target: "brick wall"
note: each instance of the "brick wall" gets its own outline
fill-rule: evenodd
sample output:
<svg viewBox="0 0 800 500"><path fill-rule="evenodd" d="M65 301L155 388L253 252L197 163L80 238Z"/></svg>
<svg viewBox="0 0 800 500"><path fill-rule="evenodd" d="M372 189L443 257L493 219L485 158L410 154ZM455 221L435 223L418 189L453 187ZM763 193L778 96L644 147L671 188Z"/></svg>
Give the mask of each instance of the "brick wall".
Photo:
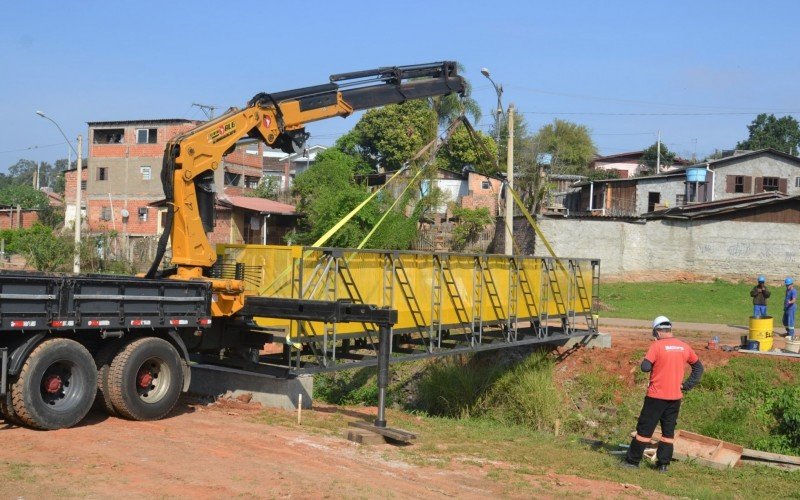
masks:
<svg viewBox="0 0 800 500"><path fill-rule="evenodd" d="M121 127L108 126L96 127L100 129L119 128L124 129L124 135L121 143L105 144L94 144L94 129L90 129L89 145L88 152L90 158L101 158L124 157L128 146L130 158L139 157L148 157L163 156L164 149L166 142L175 136L196 127L197 123L186 123L171 125L149 125L144 122L140 125ZM136 130L140 128L157 128L157 142L153 144L136 144Z"/></svg>
<svg viewBox="0 0 800 500"><path fill-rule="evenodd" d="M229 243L231 235L231 219L232 213L230 209L228 209L217 207L217 214L216 223L213 232L208 234L209 242L213 245L221 243Z"/></svg>
<svg viewBox="0 0 800 500"><path fill-rule="evenodd" d="M28 228L35 224L39 220L37 211L31 210L22 210L18 212L16 209L0 209L0 229L11 229Z"/></svg>
<svg viewBox="0 0 800 500"><path fill-rule="evenodd" d="M245 151L252 148L252 143L238 144L234 151L224 157L224 161L227 162L238 165L242 165L256 168L260 171L262 167L263 145L259 140L257 147L257 154L249 154Z"/></svg>
<svg viewBox="0 0 800 500"><path fill-rule="evenodd" d="M103 232L115 230L121 233L126 232L132 236L147 236L157 234L159 212L158 208L147 206L153 200L127 199L127 207L124 200L89 200L87 204L87 220L90 232ZM102 220L103 209L113 207L113 220ZM128 209L129 215L127 222L122 219L122 208ZM140 219L139 208L146 209L146 220Z"/></svg>
<svg viewBox="0 0 800 500"><path fill-rule="evenodd" d="M496 179L487 177L476 173L470 173L468 177L468 194L462 197L461 204L462 208L474 209L484 207L490 210L490 215L497 215L497 201L502 185L501 181ZM489 181L489 189L483 187L484 181Z"/></svg>
<svg viewBox="0 0 800 500"><path fill-rule="evenodd" d="M74 205L76 196L76 184L77 170L69 170L65 172L65 190L64 201L65 205ZM88 178L88 168L82 168L82 178L85 182ZM85 197L86 189L82 193L82 201L85 202Z"/></svg>

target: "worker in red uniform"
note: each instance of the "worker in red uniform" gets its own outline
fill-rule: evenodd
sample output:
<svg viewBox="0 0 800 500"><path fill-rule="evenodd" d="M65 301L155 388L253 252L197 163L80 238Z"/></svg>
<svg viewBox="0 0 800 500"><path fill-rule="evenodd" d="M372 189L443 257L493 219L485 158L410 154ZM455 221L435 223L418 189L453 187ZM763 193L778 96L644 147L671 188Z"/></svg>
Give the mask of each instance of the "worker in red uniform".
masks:
<svg viewBox="0 0 800 500"><path fill-rule="evenodd" d="M703 366L694 350L687 344L673 337L671 323L666 316L658 316L653 323L652 335L655 339L641 364L641 371L651 373L647 392L637 425L636 434L632 440L623 465L632 468L638 467L646 447L649 443L657 424L660 423L662 435L657 448L657 470L665 473L672 458L674 437L683 392L690 390L700 381L703 371ZM683 379L685 363L691 365L691 375L684 383Z"/></svg>

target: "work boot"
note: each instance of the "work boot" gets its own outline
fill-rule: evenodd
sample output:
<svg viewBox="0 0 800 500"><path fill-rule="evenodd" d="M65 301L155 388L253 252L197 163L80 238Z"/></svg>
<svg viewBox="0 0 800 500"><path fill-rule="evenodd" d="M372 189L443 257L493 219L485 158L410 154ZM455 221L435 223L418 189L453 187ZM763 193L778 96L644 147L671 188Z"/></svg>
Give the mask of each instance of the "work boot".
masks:
<svg viewBox="0 0 800 500"><path fill-rule="evenodd" d="M659 465L658 464L657 469L658 472L663 474L668 472L668 466L666 465Z"/></svg>
<svg viewBox="0 0 800 500"><path fill-rule="evenodd" d="M639 464L635 464L630 462L625 459L623 459L618 465L623 468L632 469L637 469L639 468Z"/></svg>

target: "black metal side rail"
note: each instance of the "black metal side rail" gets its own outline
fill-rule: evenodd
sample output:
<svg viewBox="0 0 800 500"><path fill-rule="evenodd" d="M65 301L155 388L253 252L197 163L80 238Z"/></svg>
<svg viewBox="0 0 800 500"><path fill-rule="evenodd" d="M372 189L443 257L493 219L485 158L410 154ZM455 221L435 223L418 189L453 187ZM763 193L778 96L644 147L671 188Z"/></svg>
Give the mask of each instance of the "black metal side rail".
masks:
<svg viewBox="0 0 800 500"><path fill-rule="evenodd" d="M56 331L169 328L203 328L211 325L209 284L203 281L192 282L162 279L156 280L119 276L67 276L36 273L0 273L0 333L22 333L34 331Z"/></svg>

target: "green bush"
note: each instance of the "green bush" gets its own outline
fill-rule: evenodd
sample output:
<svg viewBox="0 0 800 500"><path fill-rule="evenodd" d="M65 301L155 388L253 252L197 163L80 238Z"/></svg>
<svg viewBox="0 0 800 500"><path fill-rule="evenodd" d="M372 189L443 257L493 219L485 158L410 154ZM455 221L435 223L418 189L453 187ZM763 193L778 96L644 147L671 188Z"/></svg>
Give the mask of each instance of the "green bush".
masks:
<svg viewBox="0 0 800 500"><path fill-rule="evenodd" d="M564 401L554 381L554 361L546 352L535 352L500 377L487 392L477 406L478 412L504 423L521 425L541 431L552 431L555 427L555 422L564 416Z"/></svg>
<svg viewBox="0 0 800 500"><path fill-rule="evenodd" d="M415 406L430 415L461 418L469 417L473 410L474 405L490 386L497 376L496 368L466 364L459 358L448 358L431 365L419 381L417 387L417 398Z"/></svg>
<svg viewBox="0 0 800 500"><path fill-rule="evenodd" d="M30 228L17 230L10 232L4 231L3 237L8 236L6 248L9 252L19 254L26 258L27 264L36 270L45 272L64 271L70 269L74 256L74 243L71 238L55 236L51 228L40 224L35 224Z"/></svg>

